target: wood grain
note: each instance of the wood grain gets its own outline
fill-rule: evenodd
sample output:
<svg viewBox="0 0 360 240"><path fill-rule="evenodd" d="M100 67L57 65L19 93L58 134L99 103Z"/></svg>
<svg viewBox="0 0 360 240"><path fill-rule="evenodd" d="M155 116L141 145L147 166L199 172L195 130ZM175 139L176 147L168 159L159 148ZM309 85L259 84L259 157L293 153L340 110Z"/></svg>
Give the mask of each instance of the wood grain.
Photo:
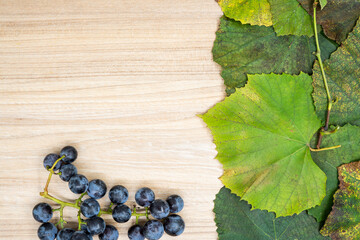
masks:
<svg viewBox="0 0 360 240"><path fill-rule="evenodd" d="M202 113L224 97L223 83L217 65L212 61L211 50L221 12L214 0L148 0L144 1L104 0L85 1L81 0L0 0L0 230L0 239L37 239L36 232L39 224L33 220L31 212L34 205L43 200L38 194L44 186L48 174L42 166L43 157L49 152L57 152L64 146L70 144L76 146L79 152L79 157L75 164L80 172L90 179L103 178L109 187L120 183L129 189L131 206L136 189L146 185L152 188L160 199L175 193L184 197L187 206L181 213L186 222L186 232L179 239L217 239L212 210L214 197L222 186L218 178L222 173L220 165L214 158L216 153L210 132L196 114ZM67 184L55 177L50 186L50 192L69 200L77 197L68 190ZM117 224L122 239L126 239L127 229L134 221L124 224ZM76 219L74 210L66 209L67 220L74 226ZM108 223L113 223L112 218L107 217ZM102 203L109 204L107 197ZM165 240L175 238L164 236Z"/></svg>

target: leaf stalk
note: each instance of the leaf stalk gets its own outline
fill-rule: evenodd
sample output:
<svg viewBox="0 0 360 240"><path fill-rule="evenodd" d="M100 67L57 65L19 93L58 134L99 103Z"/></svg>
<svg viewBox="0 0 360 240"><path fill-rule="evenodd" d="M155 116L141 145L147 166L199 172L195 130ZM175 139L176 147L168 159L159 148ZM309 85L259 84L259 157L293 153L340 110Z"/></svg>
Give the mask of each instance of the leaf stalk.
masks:
<svg viewBox="0 0 360 240"><path fill-rule="evenodd" d="M342 145L337 145L335 146L329 147L317 149L312 148L309 146L310 151L317 152L323 151L337 149L335 148L340 148L341 146Z"/></svg>
<svg viewBox="0 0 360 240"><path fill-rule="evenodd" d="M321 51L318 38L317 26L316 15L316 9L318 4L318 0L315 0L313 6L313 15L314 33L316 45L317 50L315 55L316 55L320 67L323 80L326 91L327 97L327 108L326 119L324 127L322 129L319 134L318 141L316 147L318 149L320 149L321 141L322 143L323 134L321 134L321 131L327 131L329 127L330 114L332 107L332 103L333 103L330 91L328 85L326 75L324 70L323 63L321 57Z"/></svg>

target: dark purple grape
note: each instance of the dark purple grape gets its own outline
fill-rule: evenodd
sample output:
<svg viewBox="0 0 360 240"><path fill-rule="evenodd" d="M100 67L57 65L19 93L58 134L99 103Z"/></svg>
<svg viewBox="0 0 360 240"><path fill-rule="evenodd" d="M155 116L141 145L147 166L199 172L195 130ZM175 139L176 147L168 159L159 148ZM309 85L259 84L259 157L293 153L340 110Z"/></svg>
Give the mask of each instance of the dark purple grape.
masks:
<svg viewBox="0 0 360 240"><path fill-rule="evenodd" d="M35 220L42 223L48 222L52 217L53 215L52 209L50 205L46 203L38 203L33 209L32 213Z"/></svg>
<svg viewBox="0 0 360 240"><path fill-rule="evenodd" d="M89 188L88 186L87 192L90 197L95 199L99 199L103 197L106 193L107 189L106 185L103 181L99 179L94 179L96 180L91 180L89 183Z"/></svg>
<svg viewBox="0 0 360 240"><path fill-rule="evenodd" d="M183 233L185 228L185 224L183 220L179 215L173 214L164 219L163 225L166 233L171 236L178 236Z"/></svg>
<svg viewBox="0 0 360 240"><path fill-rule="evenodd" d="M68 184L71 191L76 194L80 194L86 192L86 191L88 188L88 181L86 177L80 174L73 175L70 179Z"/></svg>
<svg viewBox="0 0 360 240"><path fill-rule="evenodd" d="M56 237L58 231L54 224L47 222L45 223L44 223L38 228L38 232L37 233L40 240L54 240Z"/></svg>
<svg viewBox="0 0 360 240"><path fill-rule="evenodd" d="M150 188L144 187L137 191L135 195L135 199L138 205L145 207L151 206L150 205L155 199L155 195L153 191Z"/></svg>
<svg viewBox="0 0 360 240"><path fill-rule="evenodd" d="M43 161L43 165L45 168L45 169L49 170L60 157L59 155L52 153L46 156ZM55 171L57 170L62 166L63 162L61 159L55 166L53 170Z"/></svg>
<svg viewBox="0 0 360 240"><path fill-rule="evenodd" d="M89 238L91 240L93 240L92 236L89 232L87 228L87 225L85 224L81 224L81 230L79 232L85 233Z"/></svg>
<svg viewBox="0 0 360 240"><path fill-rule="evenodd" d="M149 240L157 240L161 238L164 233L164 229L163 225L160 221L156 220L151 220L147 222L146 222L143 228L143 236Z"/></svg>
<svg viewBox="0 0 360 240"><path fill-rule="evenodd" d="M66 156L61 160L66 163L71 163L75 161L77 157L78 154L76 149L74 147L70 146L67 146L65 147L61 150L60 154L61 158L62 156Z"/></svg>
<svg viewBox="0 0 360 240"><path fill-rule="evenodd" d="M109 192L109 198L112 203L117 204L124 204L128 199L128 191L125 187L120 185L116 185L111 188Z"/></svg>
<svg viewBox="0 0 360 240"><path fill-rule="evenodd" d="M70 240L92 240L92 236L91 239L85 232L81 231L76 231L72 236Z"/></svg>
<svg viewBox="0 0 360 240"><path fill-rule="evenodd" d="M75 232L75 230L69 228L65 228L61 230L60 230L57 236L57 240L70 240L72 236Z"/></svg>
<svg viewBox="0 0 360 240"><path fill-rule="evenodd" d="M170 212L170 208L167 202L161 199L156 199L156 200L152 202L149 209L152 216L157 219L162 219L168 216Z"/></svg>
<svg viewBox="0 0 360 240"><path fill-rule="evenodd" d="M115 221L119 223L124 223L128 221L131 217L132 213L130 208L126 205L118 205L113 209L112 214L112 216Z"/></svg>
<svg viewBox="0 0 360 240"><path fill-rule="evenodd" d="M106 225L106 227L103 233L100 234L99 237L100 240L117 240L119 236L119 232L118 231L114 226L110 225Z"/></svg>
<svg viewBox="0 0 360 240"><path fill-rule="evenodd" d="M98 202L94 199L93 198L89 198L85 200L81 203L81 204L80 208L81 212L86 218L90 218L95 216L99 214L100 210L100 206Z"/></svg>
<svg viewBox="0 0 360 240"><path fill-rule="evenodd" d="M133 226L129 228L128 232L128 236L130 240L144 240L145 238L143 234L143 228L139 225L133 225Z"/></svg>
<svg viewBox="0 0 360 240"><path fill-rule="evenodd" d="M59 175L62 180L68 182L72 176L76 175L77 173L77 168L72 164L61 165L59 172L62 173Z"/></svg>
<svg viewBox="0 0 360 240"><path fill-rule="evenodd" d="M89 219L87 219L87 228L88 232L92 235L97 235L103 233L106 227L105 221L101 218L96 216Z"/></svg>
<svg viewBox="0 0 360 240"><path fill-rule="evenodd" d="M180 196L176 195L172 195L168 197L166 201L169 205L171 214L172 213L176 213L180 212L183 208L184 206L184 202L182 198Z"/></svg>

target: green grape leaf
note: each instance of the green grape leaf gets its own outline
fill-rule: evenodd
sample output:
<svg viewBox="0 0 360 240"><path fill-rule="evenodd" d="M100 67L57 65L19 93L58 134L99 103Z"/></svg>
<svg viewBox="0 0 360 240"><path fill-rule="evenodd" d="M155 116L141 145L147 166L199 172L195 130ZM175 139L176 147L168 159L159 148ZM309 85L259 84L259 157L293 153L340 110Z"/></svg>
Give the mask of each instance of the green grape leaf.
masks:
<svg viewBox="0 0 360 240"><path fill-rule="evenodd" d="M217 0L224 13L224 15L235 20L239 21L244 24L258 25L271 26L272 24L272 18L270 10L270 6L268 0Z"/></svg>
<svg viewBox="0 0 360 240"><path fill-rule="evenodd" d="M321 205L308 210L308 213L316 218L320 222L324 221L330 212L333 204L333 196L338 187L337 167L342 164L352 162L360 159L360 128L349 124L348 124L341 128L334 134L324 136L321 147L329 147L339 145L342 147L332 150L317 152L311 152L311 155L314 161L325 173L327 177L326 190L326 195L321 204ZM314 146L317 137L313 137Z"/></svg>
<svg viewBox="0 0 360 240"><path fill-rule="evenodd" d="M275 214L260 210L250 210L251 206L246 201L242 200L236 195L231 193L229 189L223 187L216 196L214 209L218 235L220 240L288 240L330 240L330 238L322 236L319 232L319 224L310 216L303 212L298 215L285 217L275 218Z"/></svg>
<svg viewBox="0 0 360 240"><path fill-rule="evenodd" d="M312 160L308 146L312 136L321 126L321 122L316 116L311 96L312 88L312 80L309 75L302 73L296 76L286 74L278 75L274 74L248 75L249 80L246 86L241 88L201 116L212 132L218 153L217 158L223 165L224 173L221 179L225 186L251 204L254 208L266 210L275 212L277 216L285 216L300 212L320 204L325 195L326 187L326 176Z"/></svg>
<svg viewBox="0 0 360 240"><path fill-rule="evenodd" d="M360 126L360 70L360 25L359 21L353 31L349 34L348 39L344 41L342 45L331 55L330 59L324 62L324 68L327 78L328 85L333 98L337 98L338 101L332 106L330 117L330 123L339 125L343 125L349 123ZM313 97L314 99L317 113L320 118L325 119L327 108L327 97L320 68L318 62L316 62L313 69L314 89Z"/></svg>
<svg viewBox="0 0 360 240"><path fill-rule="evenodd" d="M216 38L213 49L213 60L223 67L222 75L229 95L237 88L244 86L247 80L246 74L277 73L299 74L301 71L307 73L312 73L312 67L316 57L312 54L316 49L314 39L303 36L285 36L277 37L272 27L256 26L245 25L225 17L220 18L220 27L216 34ZM322 59L329 58L331 52L335 51L337 45L320 34L319 37L322 53Z"/></svg>
<svg viewBox="0 0 360 240"><path fill-rule="evenodd" d="M327 0L319 0L319 2L322 10L326 5L327 3Z"/></svg>
<svg viewBox="0 0 360 240"><path fill-rule="evenodd" d="M327 0L326 6L321 11L317 11L317 23L321 25L324 31L326 36L333 40L335 40L339 43L346 39L347 35L353 28L360 14L360 1L356 0ZM297 0L309 14L313 17L313 0ZM321 8L323 6L320 1Z"/></svg>
<svg viewBox="0 0 360 240"><path fill-rule="evenodd" d="M340 185L334 196L334 204L332 210L321 231L322 234L336 240L356 240L360 239L360 169L360 162L358 161L342 165L338 169Z"/></svg>
<svg viewBox="0 0 360 240"><path fill-rule="evenodd" d="M310 37L314 35L313 21L312 18L300 4L295 0L269 0L272 16L274 29L278 36L285 35L305 35Z"/></svg>

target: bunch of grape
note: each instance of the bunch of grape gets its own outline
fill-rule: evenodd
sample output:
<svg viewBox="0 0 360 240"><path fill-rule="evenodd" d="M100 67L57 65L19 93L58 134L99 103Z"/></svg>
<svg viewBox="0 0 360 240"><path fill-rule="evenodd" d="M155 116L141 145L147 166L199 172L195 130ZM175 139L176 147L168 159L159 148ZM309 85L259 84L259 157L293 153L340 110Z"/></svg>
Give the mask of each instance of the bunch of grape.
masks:
<svg viewBox="0 0 360 240"><path fill-rule="evenodd" d="M61 150L60 155L56 154L49 154L44 158L43 165L50 173L44 191L39 194L43 197L49 199L60 205L58 209L54 209L47 203L39 203L33 209L33 215L34 219L42 224L38 229L38 237L42 240L84 240L92 240L94 235L98 235L100 240L117 240L119 236L118 230L113 225L107 225L101 215L106 214L111 214L114 220L119 223L124 223L129 221L132 216L136 216L136 223L128 231L128 238L131 240L156 240L161 238L165 232L172 236L177 236L183 233L185 226L183 219L177 213L183 209L184 205L183 199L177 195L171 195L165 201L161 199L155 199L155 194L150 188L144 187L138 190L135 195L135 200L138 205L145 208L137 209L135 205L132 211L125 203L127 203L129 192L123 185L116 185L111 188L108 194L111 203L107 210L101 210L100 205L97 200L105 196L107 189L106 183L98 178L90 181L83 175L77 173L77 169L72 163L77 159L77 152L75 148L71 146L66 146ZM53 174L59 175L62 180L68 183L69 189L76 194L81 194L79 198L73 203L63 201L52 196L48 192L48 186ZM64 207L72 207L78 209L78 229L64 228L65 221L63 217L63 211ZM55 224L49 222L55 211L60 211L60 220ZM147 221L143 226L138 224L139 217L146 217ZM87 195L89 198L82 200ZM85 221L81 216L86 217ZM154 218L150 220L150 215ZM59 231L56 225L59 225Z"/></svg>
<svg viewBox="0 0 360 240"><path fill-rule="evenodd" d="M172 195L168 197L166 201L159 199L155 199L155 194L150 188L145 187L138 190L135 195L135 199L137 204L143 207L149 207L150 213L155 219L147 221L143 227L137 224L132 226L128 231L128 235L129 239L138 240L144 239L144 237L150 240L160 239L165 231L168 234L172 236L177 236L184 232L185 225L183 219L179 215L175 214L179 212L183 209L184 203L181 197L177 195ZM113 218L117 221L115 216L113 210ZM163 222L159 221L163 219Z"/></svg>

